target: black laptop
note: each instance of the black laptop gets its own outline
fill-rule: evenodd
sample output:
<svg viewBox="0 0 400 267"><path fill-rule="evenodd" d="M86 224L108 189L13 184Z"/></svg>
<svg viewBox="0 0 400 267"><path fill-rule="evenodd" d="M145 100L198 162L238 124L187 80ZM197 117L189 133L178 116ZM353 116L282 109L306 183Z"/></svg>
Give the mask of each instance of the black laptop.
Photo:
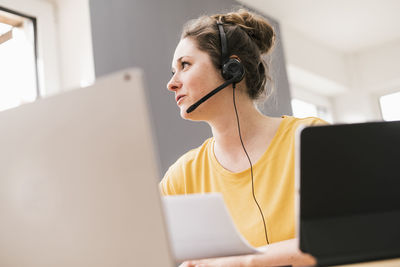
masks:
<svg viewBox="0 0 400 267"><path fill-rule="evenodd" d="M299 135L300 143L298 166L300 167L298 172L300 191L300 249L315 256L319 265L323 266L367 261L400 257L400 121L396 121L310 127L303 129Z"/></svg>

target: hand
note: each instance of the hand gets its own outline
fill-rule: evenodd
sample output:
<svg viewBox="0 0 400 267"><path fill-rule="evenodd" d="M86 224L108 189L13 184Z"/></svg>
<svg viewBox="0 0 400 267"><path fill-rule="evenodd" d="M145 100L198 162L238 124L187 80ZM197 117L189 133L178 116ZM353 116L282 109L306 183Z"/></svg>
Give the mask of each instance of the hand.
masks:
<svg viewBox="0 0 400 267"><path fill-rule="evenodd" d="M256 267L279 266L285 266L289 265L296 266L312 266L316 264L315 258L308 254L302 253L298 248L298 239L292 239L271 244L265 247L264 252L259 254L246 255L242 256L225 257L199 260L187 261L180 265L180 267Z"/></svg>
<svg viewBox="0 0 400 267"><path fill-rule="evenodd" d="M252 265L252 261L255 255L243 255L245 256L240 256L226 257L216 258L197 260L188 261L181 264L180 267L238 267L255 266L257 265Z"/></svg>

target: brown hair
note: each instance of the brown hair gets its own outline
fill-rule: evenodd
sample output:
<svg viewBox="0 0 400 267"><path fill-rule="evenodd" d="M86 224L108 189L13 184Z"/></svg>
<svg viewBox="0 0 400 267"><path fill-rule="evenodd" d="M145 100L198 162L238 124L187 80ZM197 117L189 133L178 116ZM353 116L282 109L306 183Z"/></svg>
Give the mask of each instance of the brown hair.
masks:
<svg viewBox="0 0 400 267"><path fill-rule="evenodd" d="M275 33L271 25L264 18L244 9L241 9L237 11L224 14L218 14L210 16L203 16L189 22L184 26L181 38L192 38L197 44L199 49L209 54L214 65L217 69L221 69L221 47L218 28L216 22L218 21L222 22L227 39L229 55L237 55L244 66L245 72L245 79L248 90L248 94L251 99L256 99L270 92L266 92L266 84L272 80L268 73L268 66L261 56L267 54L273 46L275 39Z"/></svg>

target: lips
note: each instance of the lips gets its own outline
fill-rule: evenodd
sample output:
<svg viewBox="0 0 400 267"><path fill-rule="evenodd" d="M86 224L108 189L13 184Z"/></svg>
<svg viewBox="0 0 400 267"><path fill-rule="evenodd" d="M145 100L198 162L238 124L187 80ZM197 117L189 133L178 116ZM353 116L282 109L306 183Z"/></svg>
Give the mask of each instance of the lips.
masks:
<svg viewBox="0 0 400 267"><path fill-rule="evenodd" d="M178 95L175 97L176 102L179 104L180 100L184 97L186 96L182 94Z"/></svg>

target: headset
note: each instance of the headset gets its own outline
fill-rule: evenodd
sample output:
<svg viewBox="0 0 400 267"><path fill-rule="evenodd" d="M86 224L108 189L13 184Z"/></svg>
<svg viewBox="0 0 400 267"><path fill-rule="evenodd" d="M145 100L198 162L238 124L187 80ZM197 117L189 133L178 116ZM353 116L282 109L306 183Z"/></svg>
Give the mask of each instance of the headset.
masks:
<svg viewBox="0 0 400 267"><path fill-rule="evenodd" d="M243 64L237 59L229 57L228 49L227 40L224 30L223 25L221 22L217 22L217 24L219 31L221 46L221 63L222 61L221 71L222 77L227 81L233 80L232 84L233 83L239 83L243 78L245 73Z"/></svg>
<svg viewBox="0 0 400 267"><path fill-rule="evenodd" d="M245 70L243 64L239 60L234 58L230 58L227 47L227 40L223 26L222 22L217 22L217 26L219 31L221 46L221 72L222 76L226 81L221 85L203 97L187 109L186 112L189 113L193 112L198 106L207 100L221 90L232 84L235 88L235 84L240 82L244 78Z"/></svg>
<svg viewBox="0 0 400 267"><path fill-rule="evenodd" d="M210 92L188 108L186 112L189 113L193 111L201 104L218 92L223 89L232 84L233 90L233 101L237 122L239 136L241 144L249 162L250 166L251 173L252 191L253 198L258 208L262 218L267 245L269 243L267 231L265 219L261 208L256 198L254 188L253 167L249 156L244 145L241 134L239 118L236 105L235 96L235 91L236 83L239 83L243 78L245 74L245 70L243 64L239 60L234 58L230 58L228 50L227 40L225 32L223 27L223 23L217 20L217 26L219 31L221 47L221 71L222 77L226 80L223 84L218 87Z"/></svg>

